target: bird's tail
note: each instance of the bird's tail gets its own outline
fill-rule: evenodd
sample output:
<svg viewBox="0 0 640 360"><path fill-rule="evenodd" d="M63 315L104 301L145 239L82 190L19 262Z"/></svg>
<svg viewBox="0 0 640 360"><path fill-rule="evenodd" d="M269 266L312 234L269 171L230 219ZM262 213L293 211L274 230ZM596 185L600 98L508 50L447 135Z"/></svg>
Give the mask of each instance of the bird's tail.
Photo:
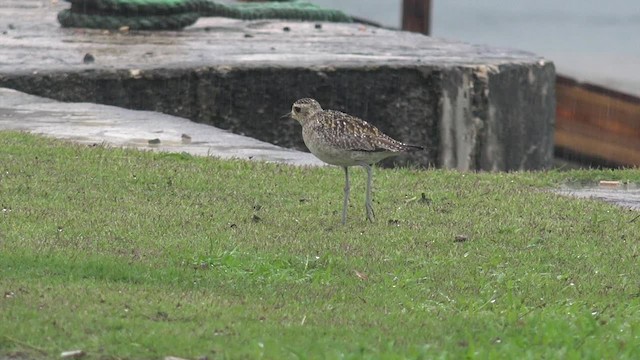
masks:
<svg viewBox="0 0 640 360"><path fill-rule="evenodd" d="M417 145L403 144L404 146L404 151L418 151L425 150L425 147Z"/></svg>

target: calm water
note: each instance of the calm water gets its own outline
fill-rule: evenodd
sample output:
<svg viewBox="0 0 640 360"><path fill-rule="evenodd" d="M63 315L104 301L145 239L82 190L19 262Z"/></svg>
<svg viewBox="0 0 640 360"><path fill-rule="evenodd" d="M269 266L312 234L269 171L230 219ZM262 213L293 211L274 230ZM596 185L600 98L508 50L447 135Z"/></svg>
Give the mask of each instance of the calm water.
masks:
<svg viewBox="0 0 640 360"><path fill-rule="evenodd" d="M554 61L559 72L580 79L619 89L640 96L640 7L640 0L611 0L607 1L579 0L432 0L433 5L432 32L434 36L505 47L510 47L531 51ZM387 26L400 27L401 0L313 0L318 4L343 10L351 14L377 21Z"/></svg>

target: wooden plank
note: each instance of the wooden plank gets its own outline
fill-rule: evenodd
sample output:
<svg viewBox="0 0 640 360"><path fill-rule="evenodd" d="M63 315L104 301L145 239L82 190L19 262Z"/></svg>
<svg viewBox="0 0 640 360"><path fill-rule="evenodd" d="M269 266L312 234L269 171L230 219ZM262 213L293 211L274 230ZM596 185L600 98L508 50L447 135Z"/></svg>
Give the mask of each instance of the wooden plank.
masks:
<svg viewBox="0 0 640 360"><path fill-rule="evenodd" d="M418 32L427 35L431 34L431 0L403 0L402 29L406 31Z"/></svg>
<svg viewBox="0 0 640 360"><path fill-rule="evenodd" d="M640 142L635 138L627 136L622 136L605 132L594 132L593 128L583 124L576 123L564 122L556 125L555 140L555 145L563 149L567 149L573 152L587 157L604 160L609 163L626 166L640 165Z"/></svg>
<svg viewBox="0 0 640 360"><path fill-rule="evenodd" d="M580 84L566 77L558 76L556 87L556 97L557 101L555 143L557 147L579 154L604 160L609 163L626 166L640 166L640 98L590 84Z"/></svg>

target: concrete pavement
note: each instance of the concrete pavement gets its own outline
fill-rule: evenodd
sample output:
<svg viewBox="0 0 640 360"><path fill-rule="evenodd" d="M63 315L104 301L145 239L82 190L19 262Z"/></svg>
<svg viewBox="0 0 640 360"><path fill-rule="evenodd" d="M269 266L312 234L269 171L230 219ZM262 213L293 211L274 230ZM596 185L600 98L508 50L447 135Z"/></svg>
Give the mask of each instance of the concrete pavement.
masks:
<svg viewBox="0 0 640 360"><path fill-rule="evenodd" d="M186 119L154 112L129 110L117 107L87 103L66 103L27 94L12 89L0 88L0 130L19 130L87 144L96 143L104 143L114 146L138 148L144 150L175 152L185 152L195 155L203 155L224 158L234 158L286 163L296 165L320 166L322 162L309 153L288 149L207 125L196 123Z"/></svg>

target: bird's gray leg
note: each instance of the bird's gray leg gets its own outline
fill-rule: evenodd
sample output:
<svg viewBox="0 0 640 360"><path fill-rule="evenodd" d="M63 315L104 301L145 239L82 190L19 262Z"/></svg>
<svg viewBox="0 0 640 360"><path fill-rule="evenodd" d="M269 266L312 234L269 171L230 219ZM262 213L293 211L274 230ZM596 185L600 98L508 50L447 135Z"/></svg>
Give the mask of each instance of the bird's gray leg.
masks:
<svg viewBox="0 0 640 360"><path fill-rule="evenodd" d="M371 165L367 164L361 165L366 169L367 173L367 181L366 196L365 203L367 218L370 222L373 222L375 216L372 204L372 169Z"/></svg>
<svg viewBox="0 0 640 360"><path fill-rule="evenodd" d="M342 219L342 224L345 225L346 223L347 209L348 205L348 201L350 193L350 189L349 178L348 167L344 166L346 167L343 167L345 173L345 177L344 198L343 206Z"/></svg>

